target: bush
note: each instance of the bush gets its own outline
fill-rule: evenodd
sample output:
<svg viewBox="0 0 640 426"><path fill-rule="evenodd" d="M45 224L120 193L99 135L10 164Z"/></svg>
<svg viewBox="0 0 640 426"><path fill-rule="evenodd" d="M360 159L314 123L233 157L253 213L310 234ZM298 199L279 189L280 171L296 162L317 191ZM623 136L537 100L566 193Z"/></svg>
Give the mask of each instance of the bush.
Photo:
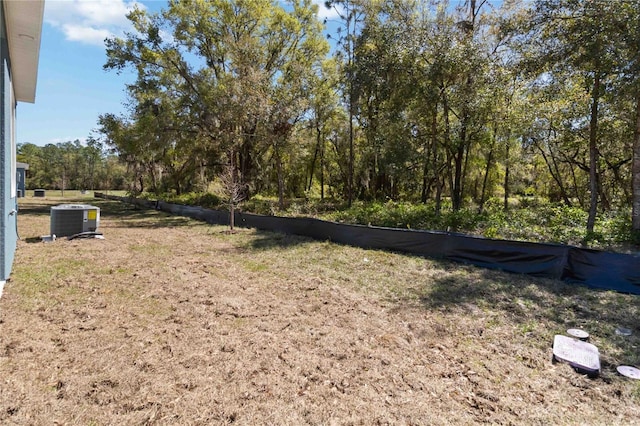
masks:
<svg viewBox="0 0 640 426"><path fill-rule="evenodd" d="M630 209L624 209L620 211L610 212L600 217L597 223L597 228L602 235L606 237L604 242L608 245L628 242L635 245L640 245L640 233L635 235L632 226L631 213Z"/></svg>
<svg viewBox="0 0 640 426"><path fill-rule="evenodd" d="M274 198L268 198L260 196L256 196L242 203L242 209L256 214L267 215L274 215L277 210L278 201Z"/></svg>
<svg viewBox="0 0 640 426"><path fill-rule="evenodd" d="M525 202L513 202L510 210L504 212L500 198L488 200L483 213L478 213L473 207L454 212L446 199L443 203L441 212L437 215L434 203L420 204L393 201L381 202L371 202L355 201L349 209L344 201L301 198L288 201L286 211L279 210L277 198L257 195L241 204L243 211L266 215L315 217L332 221L383 227L457 232L497 239L561 243L574 245L585 244L594 248L609 249L616 247L628 250L630 245L640 246L640 233L633 233L631 229L631 217L629 209L598 215L595 232L586 235L587 212L577 207L570 207L560 203L551 203L541 197L526 197ZM213 193L189 193L180 195L169 194L159 197L149 194L141 194L142 198L155 200L159 198L167 202L213 208L220 207L221 199Z"/></svg>
<svg viewBox="0 0 640 426"><path fill-rule="evenodd" d="M149 200L161 200L168 203L195 206L200 206L206 208L216 208L220 206L221 202L220 198L216 195L211 193L200 193L192 192L179 195L172 193L167 193L158 195L145 192L138 195L138 198Z"/></svg>

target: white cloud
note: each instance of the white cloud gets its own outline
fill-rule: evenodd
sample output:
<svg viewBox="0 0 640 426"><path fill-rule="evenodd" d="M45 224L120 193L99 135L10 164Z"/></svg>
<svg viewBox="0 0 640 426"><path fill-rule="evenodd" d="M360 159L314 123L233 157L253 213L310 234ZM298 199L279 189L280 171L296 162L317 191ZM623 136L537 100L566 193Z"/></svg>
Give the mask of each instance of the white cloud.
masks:
<svg viewBox="0 0 640 426"><path fill-rule="evenodd" d="M135 0L50 0L45 2L45 8L44 21L63 32L68 40L104 47L104 39L116 35L120 35L131 28L130 24L125 15L135 8L146 9L144 5Z"/></svg>
<svg viewBox="0 0 640 426"><path fill-rule="evenodd" d="M124 32L132 29L130 24L125 15L136 7L147 10L146 6L138 0L46 0L45 5L45 11L44 18L45 22L61 31L65 36L66 40L104 47L104 38L123 35ZM338 20L339 11L342 11L342 6L333 6L329 9L325 5L325 0L312 0L318 7L318 20Z"/></svg>
<svg viewBox="0 0 640 426"><path fill-rule="evenodd" d="M112 36L114 34L109 30L104 28L102 29L85 26L81 26L68 24L64 24L61 28L69 41L76 41L88 44L103 46L105 39Z"/></svg>
<svg viewBox="0 0 640 426"><path fill-rule="evenodd" d="M338 11L342 11L342 6L333 6L330 8L325 7L325 0L313 0L313 4L314 3L318 5L318 17L320 20L329 19L327 20L337 19L339 14Z"/></svg>

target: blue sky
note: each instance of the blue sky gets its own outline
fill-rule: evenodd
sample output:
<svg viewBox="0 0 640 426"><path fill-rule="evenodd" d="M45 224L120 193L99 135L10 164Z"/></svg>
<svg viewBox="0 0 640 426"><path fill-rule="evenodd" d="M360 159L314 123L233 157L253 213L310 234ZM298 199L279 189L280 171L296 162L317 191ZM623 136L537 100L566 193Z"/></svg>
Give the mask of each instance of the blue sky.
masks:
<svg viewBox="0 0 640 426"><path fill-rule="evenodd" d="M124 112L125 84L135 81L135 75L127 71L118 76L114 71L106 72L102 68L106 60L106 55L103 40L108 36L121 35L130 28L124 15L137 4L150 11L158 11L166 7L168 1L160 0L143 1L123 0L46 0L44 16L35 104L18 103L16 143L30 142L41 146L51 143L79 140L83 141L95 131L99 114ZM325 8L321 6L321 13L326 14Z"/></svg>

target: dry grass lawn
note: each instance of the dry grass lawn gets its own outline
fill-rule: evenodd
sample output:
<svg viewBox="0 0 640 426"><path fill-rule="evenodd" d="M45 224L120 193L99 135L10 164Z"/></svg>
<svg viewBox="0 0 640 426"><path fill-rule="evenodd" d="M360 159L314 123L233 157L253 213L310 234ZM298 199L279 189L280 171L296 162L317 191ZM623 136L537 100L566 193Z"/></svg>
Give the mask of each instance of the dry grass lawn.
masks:
<svg viewBox="0 0 640 426"><path fill-rule="evenodd" d="M13 273L0 302L0 423L29 425L208 424L370 425L529 424L541 425L632 424L640 422L640 383L616 374L618 364L640 365L640 298L410 256L348 247L296 237L245 229L231 236L222 228L112 202L82 199L101 208L102 240L59 240L42 244L39 237L49 233L49 206L74 200L25 198L20 200L19 241ZM585 328L600 350L603 372L596 380L579 374L566 365L551 363L553 337L573 327ZM632 329L630 337L615 335L616 326Z"/></svg>

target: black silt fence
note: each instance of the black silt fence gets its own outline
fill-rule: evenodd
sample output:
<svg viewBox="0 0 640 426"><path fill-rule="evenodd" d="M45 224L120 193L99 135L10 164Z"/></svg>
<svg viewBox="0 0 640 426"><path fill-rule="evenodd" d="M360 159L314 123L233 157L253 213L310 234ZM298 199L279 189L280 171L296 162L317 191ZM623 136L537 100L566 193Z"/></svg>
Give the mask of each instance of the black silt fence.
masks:
<svg viewBox="0 0 640 426"><path fill-rule="evenodd" d="M453 233L402 229L343 224L310 218L294 218L267 216L236 212L235 222L237 226L304 236L363 248L393 250L433 258L445 259L486 268L561 280L594 288L634 294L640 294L640 254L634 255L615 253L556 244L535 243L482 238ZM229 225L229 212L166 203L161 201L153 201L113 196L96 193L96 197L129 202L144 208L150 208L192 218L214 224Z"/></svg>

